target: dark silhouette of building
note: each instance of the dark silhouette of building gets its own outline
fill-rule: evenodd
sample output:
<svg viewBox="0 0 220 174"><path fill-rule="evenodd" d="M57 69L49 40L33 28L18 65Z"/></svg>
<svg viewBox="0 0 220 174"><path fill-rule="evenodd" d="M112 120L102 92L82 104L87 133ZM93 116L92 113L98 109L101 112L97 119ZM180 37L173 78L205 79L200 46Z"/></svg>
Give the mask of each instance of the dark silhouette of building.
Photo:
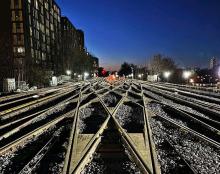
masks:
<svg viewBox="0 0 220 174"><path fill-rule="evenodd" d="M210 59L209 64L209 69L212 69L217 66L217 59L214 57Z"/></svg>
<svg viewBox="0 0 220 174"><path fill-rule="evenodd" d="M92 68L92 60L87 54L84 42L84 33L82 30L76 29L69 19L66 17L61 17L61 10L54 0L2 0L0 3L0 19L1 23L0 32L0 87L2 87L3 80L6 78L15 78L17 82L26 81L34 84L35 79L44 78L44 74L50 76L55 75L57 76L63 74L68 70L78 69L81 71L85 71ZM77 64L72 61L76 58L80 59ZM98 60L95 59L94 64L95 68L98 64ZM42 72L44 73L37 73Z"/></svg>
<svg viewBox="0 0 220 174"><path fill-rule="evenodd" d="M4 78L12 77L19 81L26 81L30 76L29 71L31 67L38 66L54 72L54 74L59 74L62 68L60 63L61 61L61 26L60 22L61 18L61 14L60 9L54 0L4 0L0 2L0 22L1 20L0 35L0 82Z"/></svg>
<svg viewBox="0 0 220 174"><path fill-rule="evenodd" d="M96 57L92 57L93 63L93 70L96 72L98 70L99 66L99 59Z"/></svg>
<svg viewBox="0 0 220 174"><path fill-rule="evenodd" d="M79 30L75 28L75 27L67 17L61 17L61 20L62 46L63 72L64 72L67 70L72 69L72 59L74 59L74 55L77 51L82 52L84 52L85 51L84 46L84 34L82 30Z"/></svg>
<svg viewBox="0 0 220 174"><path fill-rule="evenodd" d="M84 50L85 46L84 41L84 32L83 31L78 29L77 32L77 43L80 50Z"/></svg>

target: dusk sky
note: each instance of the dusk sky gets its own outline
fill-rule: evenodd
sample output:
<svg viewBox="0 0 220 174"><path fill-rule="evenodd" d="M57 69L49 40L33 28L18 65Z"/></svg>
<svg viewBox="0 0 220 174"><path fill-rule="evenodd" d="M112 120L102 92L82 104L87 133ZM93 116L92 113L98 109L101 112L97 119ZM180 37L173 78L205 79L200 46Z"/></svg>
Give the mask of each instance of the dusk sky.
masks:
<svg viewBox="0 0 220 174"><path fill-rule="evenodd" d="M124 61L137 64L145 64L154 54L159 53L173 58L181 66L198 66L207 67L209 59L214 56L220 58L220 0L133 0L55 0L61 8L63 15L68 17L76 27L82 29L85 34L85 43L89 52L100 58L100 66L114 66L119 65Z"/></svg>

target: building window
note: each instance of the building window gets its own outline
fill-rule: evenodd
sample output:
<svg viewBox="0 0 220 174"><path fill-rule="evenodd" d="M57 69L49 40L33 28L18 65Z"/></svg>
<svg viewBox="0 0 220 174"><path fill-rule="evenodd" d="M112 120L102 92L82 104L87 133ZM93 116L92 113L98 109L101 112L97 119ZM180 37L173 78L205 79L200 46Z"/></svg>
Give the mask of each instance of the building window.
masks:
<svg viewBox="0 0 220 174"><path fill-rule="evenodd" d="M33 40L31 36L30 41L31 47L33 47Z"/></svg>
<svg viewBox="0 0 220 174"><path fill-rule="evenodd" d="M36 29L35 36L35 38L39 40L39 33Z"/></svg>
<svg viewBox="0 0 220 174"><path fill-rule="evenodd" d="M31 15L30 17L29 15L29 25L32 25Z"/></svg>
<svg viewBox="0 0 220 174"><path fill-rule="evenodd" d="M49 30L50 29L46 28L46 35L49 36L50 34Z"/></svg>
<svg viewBox="0 0 220 174"><path fill-rule="evenodd" d="M13 44L16 45L24 45L24 35L17 34L19 35L13 35Z"/></svg>
<svg viewBox="0 0 220 174"><path fill-rule="evenodd" d="M24 47L18 47L17 50L18 53L24 53L25 51Z"/></svg>
<svg viewBox="0 0 220 174"><path fill-rule="evenodd" d="M28 13L30 14L31 13L30 4L28 4Z"/></svg>
<svg viewBox="0 0 220 174"><path fill-rule="evenodd" d="M32 28L30 26L30 36L34 35L33 34Z"/></svg>
<svg viewBox="0 0 220 174"><path fill-rule="evenodd" d="M45 9L49 10L48 9L48 4L49 3L45 2Z"/></svg>
<svg viewBox="0 0 220 174"><path fill-rule="evenodd" d="M42 53L42 60L45 61L46 59L46 54L44 53Z"/></svg>
<svg viewBox="0 0 220 174"><path fill-rule="evenodd" d="M22 21L23 19L22 15L22 11L20 10L21 11L15 10L17 11L12 11L12 21Z"/></svg>
<svg viewBox="0 0 220 174"><path fill-rule="evenodd" d="M33 48L32 50L31 48L31 54L33 59L35 57L34 52Z"/></svg>
<svg viewBox="0 0 220 174"><path fill-rule="evenodd" d="M11 9L21 9L22 7L22 5L21 0L11 0Z"/></svg>
<svg viewBox="0 0 220 174"><path fill-rule="evenodd" d="M50 28L53 32L54 31L54 27L53 24L50 24Z"/></svg>
<svg viewBox="0 0 220 174"><path fill-rule="evenodd" d="M23 29L23 23L13 23L12 27L13 27L12 31L13 29L13 33L23 33L24 32Z"/></svg>
<svg viewBox="0 0 220 174"><path fill-rule="evenodd" d="M44 33L42 36L42 40L45 44L46 38L45 34Z"/></svg>
<svg viewBox="0 0 220 174"><path fill-rule="evenodd" d="M13 35L13 45L17 45L17 35Z"/></svg>
<svg viewBox="0 0 220 174"><path fill-rule="evenodd" d="M23 47L14 47L13 50L15 56L25 56L25 48Z"/></svg>

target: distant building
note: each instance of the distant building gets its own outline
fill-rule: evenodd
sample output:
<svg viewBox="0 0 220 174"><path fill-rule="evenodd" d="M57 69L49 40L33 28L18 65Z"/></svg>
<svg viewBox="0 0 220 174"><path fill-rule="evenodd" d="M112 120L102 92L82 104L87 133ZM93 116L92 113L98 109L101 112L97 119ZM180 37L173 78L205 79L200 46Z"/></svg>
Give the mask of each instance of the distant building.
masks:
<svg viewBox="0 0 220 174"><path fill-rule="evenodd" d="M93 63L93 68L96 72L99 67L99 59L96 57L92 57Z"/></svg>
<svg viewBox="0 0 220 174"><path fill-rule="evenodd" d="M0 82L4 78L13 77L17 80L22 81L28 80L29 76L29 70L31 67L36 65L45 68L49 71L53 71L55 74L59 73L61 69L60 64L61 59L60 55L61 51L61 28L60 22L61 14L60 9L54 0L2 0L0 3L0 22L1 20L0 35Z"/></svg>
<svg viewBox="0 0 220 174"><path fill-rule="evenodd" d="M61 20L61 24L62 42L62 56L63 72L64 72L71 69L71 60L73 56L74 48L78 47L77 46L77 39L76 41L77 36L77 34L76 36L77 31L73 24L71 22L67 17L62 17Z"/></svg>
<svg viewBox="0 0 220 174"><path fill-rule="evenodd" d="M67 17L61 17L61 21L62 45L62 54L63 72L64 72L68 69L74 69L72 63L73 62L72 59L74 58L74 54L77 52L85 52L84 45L84 34L82 30L79 30L75 28L75 27Z"/></svg>
<svg viewBox="0 0 220 174"><path fill-rule="evenodd" d="M84 50L85 46L84 39L84 32L83 31L78 29L77 32L77 43L80 49L80 50Z"/></svg>
<svg viewBox="0 0 220 174"><path fill-rule="evenodd" d="M31 83L31 79L35 79L32 82L36 79L32 78L34 73L42 78L42 74L47 74L52 77L53 75L58 76L65 73L67 70L71 70L75 68L79 71L85 71L90 68L91 70L92 61L89 59L84 59L87 61L82 61L76 65L72 63L74 56L78 54L82 57L86 58L86 54L87 52L85 48L84 33L82 30L76 29L67 17L61 17L61 10L54 0L2 0L0 3L0 19L1 23L0 32L0 92L2 87L3 80L7 78L15 78L16 82L21 82L18 84L25 84L21 81L26 81ZM95 66L98 66L98 60L95 59Z"/></svg>
<svg viewBox="0 0 220 174"><path fill-rule="evenodd" d="M209 69L212 69L217 66L217 59L214 57L210 59L209 64Z"/></svg>

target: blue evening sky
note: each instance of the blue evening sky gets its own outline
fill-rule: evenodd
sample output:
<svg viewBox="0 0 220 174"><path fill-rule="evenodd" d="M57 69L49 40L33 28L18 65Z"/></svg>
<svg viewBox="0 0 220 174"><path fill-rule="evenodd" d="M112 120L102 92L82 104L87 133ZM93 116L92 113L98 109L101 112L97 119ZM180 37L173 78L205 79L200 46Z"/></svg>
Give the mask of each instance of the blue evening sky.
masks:
<svg viewBox="0 0 220 174"><path fill-rule="evenodd" d="M154 54L159 53L172 57L181 66L208 66L208 60L213 56L220 58L220 0L56 0L62 11L62 14L68 17L76 27L84 30L85 36L85 43L89 52L100 58L100 62L102 66L115 66L119 65L124 61L137 64L145 64Z"/></svg>

